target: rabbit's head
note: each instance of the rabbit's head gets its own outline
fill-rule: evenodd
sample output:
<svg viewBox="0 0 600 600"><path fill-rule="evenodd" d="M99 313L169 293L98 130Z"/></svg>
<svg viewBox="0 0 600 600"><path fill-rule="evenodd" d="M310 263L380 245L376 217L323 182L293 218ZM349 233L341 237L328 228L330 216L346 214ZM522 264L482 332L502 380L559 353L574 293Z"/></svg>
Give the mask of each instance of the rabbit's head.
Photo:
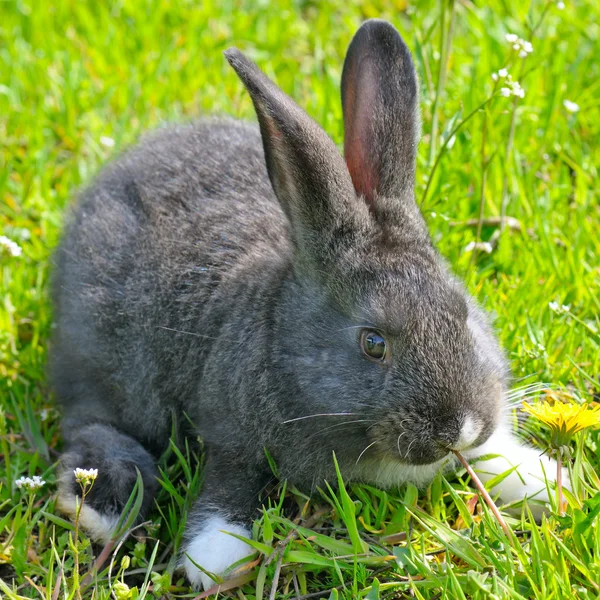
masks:
<svg viewBox="0 0 600 600"><path fill-rule="evenodd" d="M342 100L345 130L344 160L328 135L236 48L225 53L251 95L259 121L270 180L289 222L293 247L294 283L283 299L286 317L280 328L283 367L293 375L297 398L282 408L288 421L321 438L321 443L354 461L367 448L370 455L414 465L434 463L454 449L463 450L481 444L491 435L499 421L506 376L506 363L484 316L447 269L433 247L426 226L414 198L415 163L419 132L418 85L410 52L393 25L373 19L361 25L349 48L342 73Z"/></svg>

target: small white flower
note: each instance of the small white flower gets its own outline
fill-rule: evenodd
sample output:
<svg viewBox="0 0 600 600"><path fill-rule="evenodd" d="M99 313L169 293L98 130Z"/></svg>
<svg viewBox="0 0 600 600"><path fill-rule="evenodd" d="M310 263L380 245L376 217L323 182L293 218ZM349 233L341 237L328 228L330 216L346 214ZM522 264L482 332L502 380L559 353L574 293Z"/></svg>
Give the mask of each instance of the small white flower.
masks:
<svg viewBox="0 0 600 600"><path fill-rule="evenodd" d="M563 305L565 304L560 305L556 302L550 302L548 306L551 310L557 314L562 314L569 313L571 308L570 305Z"/></svg>
<svg viewBox="0 0 600 600"><path fill-rule="evenodd" d="M41 488L46 482L39 476L33 476L32 478L26 477L21 477L15 481L16 486L20 489L25 488L32 492L37 490Z"/></svg>
<svg viewBox="0 0 600 600"><path fill-rule="evenodd" d="M22 253L22 248L15 242L7 237L2 235L0 238L0 254L6 253L13 257L19 257Z"/></svg>
<svg viewBox="0 0 600 600"><path fill-rule="evenodd" d="M102 136L99 138L100 144L110 148L114 147L115 143L114 139L111 138L106 136Z"/></svg>
<svg viewBox="0 0 600 600"><path fill-rule="evenodd" d="M569 100L563 100L563 105L568 112L573 113L577 113L580 109L579 105Z"/></svg>
<svg viewBox="0 0 600 600"><path fill-rule="evenodd" d="M499 79L503 79L509 77L511 77L510 76L507 69L506 68L502 68L496 73L497 72L492 73L492 76L491 76L494 81L498 81Z"/></svg>
<svg viewBox="0 0 600 600"><path fill-rule="evenodd" d="M506 41L512 46L513 50L518 52L519 57L524 58L529 54L533 52L533 45L528 41L520 38L515 34L506 34L505 37Z"/></svg>
<svg viewBox="0 0 600 600"><path fill-rule="evenodd" d="M493 245L488 242L475 242L471 241L464 249L465 252L470 252L474 250L480 250L488 254L490 254L493 250Z"/></svg>
<svg viewBox="0 0 600 600"><path fill-rule="evenodd" d="M564 10L565 6L565 3L561 1L560 1L556 3L556 8L559 10Z"/></svg>
<svg viewBox="0 0 600 600"><path fill-rule="evenodd" d="M73 471L77 482L81 485L86 486L92 483L97 477L98 473L98 469L87 469L77 468Z"/></svg>
<svg viewBox="0 0 600 600"><path fill-rule="evenodd" d="M522 98L524 97L525 93L523 89L518 82L514 81L511 76L507 74L504 88L503 86L500 90L501 95L505 97L514 96Z"/></svg>

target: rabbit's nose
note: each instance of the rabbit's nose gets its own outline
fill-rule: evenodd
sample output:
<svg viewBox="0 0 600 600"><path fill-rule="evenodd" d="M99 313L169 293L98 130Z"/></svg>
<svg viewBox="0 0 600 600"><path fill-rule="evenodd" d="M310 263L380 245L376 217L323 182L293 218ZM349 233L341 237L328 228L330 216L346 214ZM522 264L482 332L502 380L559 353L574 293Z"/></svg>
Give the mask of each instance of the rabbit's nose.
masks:
<svg viewBox="0 0 600 600"><path fill-rule="evenodd" d="M455 440L448 445L448 449L451 450L461 451L471 447L473 443L477 440L481 432L482 425L470 416L468 414L463 420Z"/></svg>
<svg viewBox="0 0 600 600"><path fill-rule="evenodd" d="M478 438L481 432L482 425L471 416L467 416L463 418L451 417L437 420L437 428L436 441L438 445L447 451L461 451L471 447Z"/></svg>

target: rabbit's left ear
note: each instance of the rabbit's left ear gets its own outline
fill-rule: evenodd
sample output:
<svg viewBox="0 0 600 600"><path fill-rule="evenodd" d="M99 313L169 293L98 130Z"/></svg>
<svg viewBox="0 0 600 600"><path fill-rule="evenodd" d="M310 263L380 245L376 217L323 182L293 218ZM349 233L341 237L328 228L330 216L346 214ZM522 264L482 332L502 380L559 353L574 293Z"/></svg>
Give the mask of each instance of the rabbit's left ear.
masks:
<svg viewBox="0 0 600 600"><path fill-rule="evenodd" d="M356 33L348 49L342 75L342 100L345 130L345 158L356 192L363 196L372 209L376 209L376 197L380 196L404 198L413 197L416 152L420 126L418 110L418 92L416 75L410 51L397 31L391 24L385 21L373 19L365 22Z"/></svg>
<svg viewBox="0 0 600 600"><path fill-rule="evenodd" d="M290 98L279 89L254 63L234 47L225 52L225 56L246 87L252 99L259 121L268 173L275 193L291 224L295 243L308 254L317 253L324 242L315 243L315 236L329 235L343 225L349 227L359 209L364 207L357 199L346 165L335 145L322 128L316 123Z"/></svg>

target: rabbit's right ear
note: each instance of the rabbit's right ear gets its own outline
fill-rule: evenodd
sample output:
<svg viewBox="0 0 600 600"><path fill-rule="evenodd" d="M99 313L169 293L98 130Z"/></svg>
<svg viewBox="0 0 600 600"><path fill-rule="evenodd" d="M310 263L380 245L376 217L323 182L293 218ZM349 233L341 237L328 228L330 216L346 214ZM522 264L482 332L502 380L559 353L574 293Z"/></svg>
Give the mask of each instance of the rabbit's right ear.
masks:
<svg viewBox="0 0 600 600"><path fill-rule="evenodd" d="M259 120L268 172L274 190L291 223L295 244L310 252L316 248L315 234L329 233L351 220L361 206L357 199L346 165L335 145L322 128L305 113L296 103L279 89L255 64L235 47L225 51L225 56L244 84L251 97Z"/></svg>
<svg viewBox="0 0 600 600"><path fill-rule="evenodd" d="M415 159L419 132L418 91L416 75L410 51L395 28L386 21L374 19L365 22L356 33L348 49L342 75L342 98L345 132L345 158L357 193L362 196L373 210L377 209L377 195L412 201L415 171Z"/></svg>

